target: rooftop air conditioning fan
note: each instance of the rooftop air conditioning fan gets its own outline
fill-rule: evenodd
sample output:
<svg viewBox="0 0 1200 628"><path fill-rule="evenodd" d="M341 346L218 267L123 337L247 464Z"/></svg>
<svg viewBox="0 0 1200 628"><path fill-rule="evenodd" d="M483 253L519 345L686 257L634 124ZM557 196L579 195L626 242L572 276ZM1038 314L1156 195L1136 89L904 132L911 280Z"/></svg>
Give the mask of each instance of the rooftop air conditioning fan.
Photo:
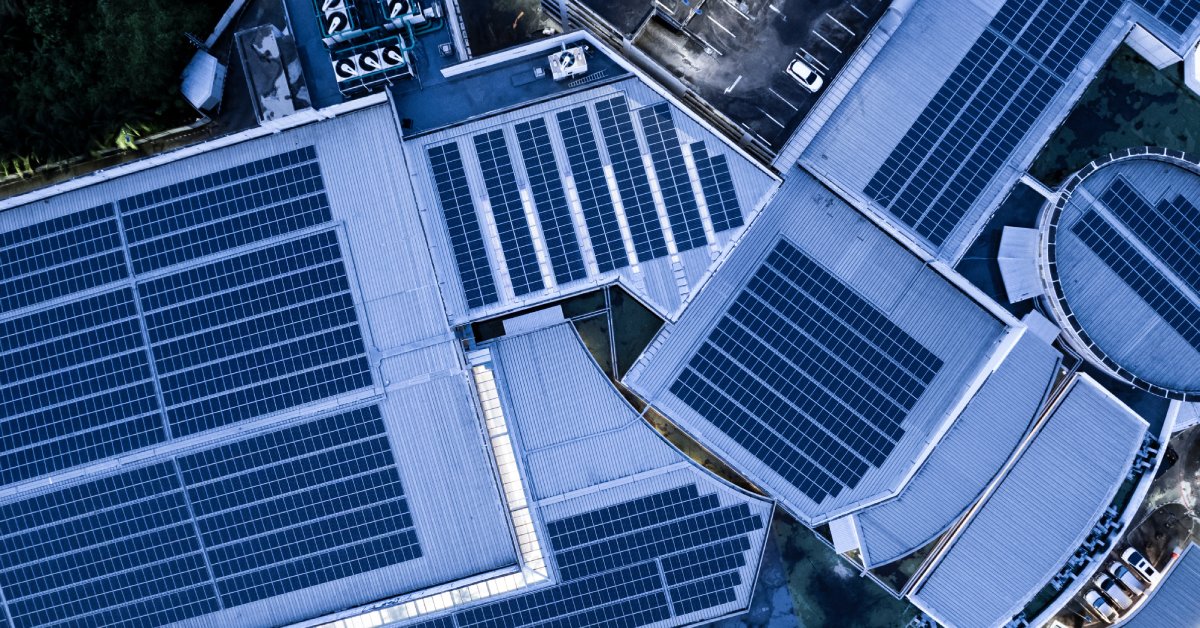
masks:
<svg viewBox="0 0 1200 628"><path fill-rule="evenodd" d="M373 50L362 53L357 56L357 64L360 74L368 74L382 69L381 62L379 56L378 51Z"/></svg>
<svg viewBox="0 0 1200 628"><path fill-rule="evenodd" d="M553 80L558 81L585 74L587 70L587 61L583 50L580 46L552 53L549 58L549 63Z"/></svg>
<svg viewBox="0 0 1200 628"><path fill-rule="evenodd" d="M326 35L332 35L347 30L350 25L349 17L344 9L336 9L328 11L324 14L324 24Z"/></svg>
<svg viewBox="0 0 1200 628"><path fill-rule="evenodd" d="M409 13L410 9L410 3L406 0L383 0L385 12L388 19L394 19L400 17Z"/></svg>
<svg viewBox="0 0 1200 628"><path fill-rule="evenodd" d="M381 48L377 51L381 63L384 68L393 68L404 64L405 60L403 52L398 44L391 44Z"/></svg>
<svg viewBox="0 0 1200 628"><path fill-rule="evenodd" d="M337 59L333 63L336 81L341 82L353 78L358 75L358 67L354 58Z"/></svg>
<svg viewBox="0 0 1200 628"><path fill-rule="evenodd" d="M345 10L345 0L322 0L321 5L321 11L325 13L336 10Z"/></svg>

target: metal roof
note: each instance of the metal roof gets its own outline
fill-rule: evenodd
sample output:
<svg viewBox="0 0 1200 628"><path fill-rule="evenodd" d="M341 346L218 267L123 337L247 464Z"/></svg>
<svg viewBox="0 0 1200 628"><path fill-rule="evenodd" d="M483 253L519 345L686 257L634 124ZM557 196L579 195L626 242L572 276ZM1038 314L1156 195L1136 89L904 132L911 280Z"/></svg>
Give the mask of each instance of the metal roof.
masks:
<svg viewBox="0 0 1200 628"><path fill-rule="evenodd" d="M1200 598L1195 594L1200 588L1200 551L1196 550L1197 545L1193 542L1188 545L1163 577L1149 593L1149 597L1131 614L1120 625L1126 628L1157 628L1165 626L1189 626L1200 622Z"/></svg>
<svg viewBox="0 0 1200 628"><path fill-rule="evenodd" d="M1107 509L1129 473L1149 424L1089 377L1081 374L1074 380L994 491L986 498L932 568L930 575L910 596L914 603L947 626L1004 626L1063 566Z"/></svg>
<svg viewBox="0 0 1200 628"><path fill-rule="evenodd" d="M1004 465L1035 419L1055 378L1062 355L1027 329L1005 359L987 379L899 496L856 513L863 559L869 567L894 561L921 548L949 528L979 496Z"/></svg>

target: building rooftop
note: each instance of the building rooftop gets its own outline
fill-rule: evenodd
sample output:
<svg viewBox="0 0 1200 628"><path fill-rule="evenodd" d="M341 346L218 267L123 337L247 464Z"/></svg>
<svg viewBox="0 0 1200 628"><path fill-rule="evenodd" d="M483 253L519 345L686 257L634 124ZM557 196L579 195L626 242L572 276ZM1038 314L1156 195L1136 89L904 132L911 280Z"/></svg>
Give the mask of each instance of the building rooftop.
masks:
<svg viewBox="0 0 1200 628"><path fill-rule="evenodd" d="M986 497L934 564L927 578L915 588L909 599L942 624L962 626L1004 626L1067 562L1110 507L1144 441L1148 423L1086 375L1077 375L992 493Z"/></svg>
<svg viewBox="0 0 1200 628"><path fill-rule="evenodd" d="M1077 344L1105 369L1143 387L1180 396L1200 396L1200 270L1200 230L1194 218L1200 206L1200 167L1168 154L1135 154L1110 160L1071 179L1043 222L1048 247L1043 274L1062 325L1073 332Z"/></svg>
<svg viewBox="0 0 1200 628"><path fill-rule="evenodd" d="M1200 601L1194 593L1200 588L1200 554L1195 543L1190 543L1156 585L1148 592L1149 597L1121 624L1127 628L1149 628L1163 626L1177 626L1194 625L1200 618Z"/></svg>

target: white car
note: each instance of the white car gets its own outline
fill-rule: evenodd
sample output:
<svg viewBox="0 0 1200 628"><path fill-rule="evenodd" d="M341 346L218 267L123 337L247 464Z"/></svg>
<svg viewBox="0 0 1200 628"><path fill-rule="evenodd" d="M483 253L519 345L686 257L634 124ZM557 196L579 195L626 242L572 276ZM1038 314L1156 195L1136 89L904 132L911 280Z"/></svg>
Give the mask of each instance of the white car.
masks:
<svg viewBox="0 0 1200 628"><path fill-rule="evenodd" d="M1108 623L1112 623L1118 619L1118 615L1109 603L1095 590L1090 590L1085 596L1086 604L1101 618Z"/></svg>
<svg viewBox="0 0 1200 628"><path fill-rule="evenodd" d="M802 60L796 59L791 62L787 68L787 73L809 91L816 93L823 85L823 78L811 67Z"/></svg>
<svg viewBox="0 0 1200 628"><path fill-rule="evenodd" d="M1130 566L1142 579L1148 583L1153 584L1158 576L1157 572L1147 559L1136 548L1128 547L1121 555L1122 560Z"/></svg>
<svg viewBox="0 0 1200 628"><path fill-rule="evenodd" d="M1128 590L1136 596L1142 594L1145 590L1145 585L1127 568L1119 562L1112 562L1109 567L1109 573Z"/></svg>
<svg viewBox="0 0 1200 628"><path fill-rule="evenodd" d="M1123 610L1128 609L1132 604L1132 600L1114 580L1106 575L1101 574L1092 582L1118 609Z"/></svg>

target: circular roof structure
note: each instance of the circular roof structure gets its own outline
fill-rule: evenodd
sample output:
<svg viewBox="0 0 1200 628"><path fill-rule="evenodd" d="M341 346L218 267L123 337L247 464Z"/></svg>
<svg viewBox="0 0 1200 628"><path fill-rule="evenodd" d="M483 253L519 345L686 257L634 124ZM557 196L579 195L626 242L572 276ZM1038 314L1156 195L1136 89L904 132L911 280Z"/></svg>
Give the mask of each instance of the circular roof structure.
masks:
<svg viewBox="0 0 1200 628"><path fill-rule="evenodd" d="M1182 153L1157 149L1138 149L1099 160L1072 176L1044 212L1041 263L1049 303L1071 344L1093 363L1131 384L1165 397L1200 401L1200 166L1185 159Z"/></svg>

